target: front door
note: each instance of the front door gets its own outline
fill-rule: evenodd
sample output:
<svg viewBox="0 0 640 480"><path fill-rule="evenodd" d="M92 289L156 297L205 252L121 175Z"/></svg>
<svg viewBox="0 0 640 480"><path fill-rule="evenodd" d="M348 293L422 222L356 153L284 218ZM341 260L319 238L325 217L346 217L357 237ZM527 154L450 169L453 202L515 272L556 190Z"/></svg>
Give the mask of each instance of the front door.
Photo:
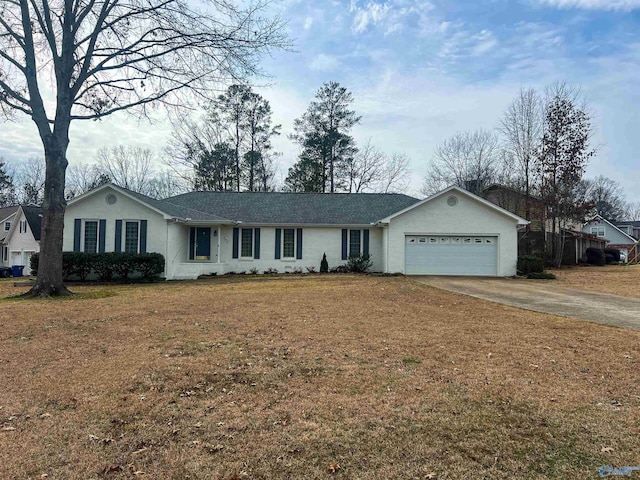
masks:
<svg viewBox="0 0 640 480"><path fill-rule="evenodd" d="M210 260L211 256L211 227L190 227L190 239L189 260Z"/></svg>

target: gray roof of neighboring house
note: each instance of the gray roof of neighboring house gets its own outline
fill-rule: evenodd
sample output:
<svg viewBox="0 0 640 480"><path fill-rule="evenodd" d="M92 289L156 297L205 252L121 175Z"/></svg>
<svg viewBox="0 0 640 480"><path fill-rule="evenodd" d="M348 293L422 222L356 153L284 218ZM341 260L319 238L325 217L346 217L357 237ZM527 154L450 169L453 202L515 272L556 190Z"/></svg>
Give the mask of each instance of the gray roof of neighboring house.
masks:
<svg viewBox="0 0 640 480"><path fill-rule="evenodd" d="M13 214L18 210L18 206L16 204L15 206L11 206L5 207L0 208L0 221L5 219Z"/></svg>
<svg viewBox="0 0 640 480"><path fill-rule="evenodd" d="M18 210L18 206L11 206L5 207L0 208L0 221L4 220L14 214ZM0 241L4 240L8 232L4 230L4 225L0 225Z"/></svg>
<svg viewBox="0 0 640 480"><path fill-rule="evenodd" d="M42 208L38 206L27 205L29 206L22 206L23 211L26 219L29 225L35 240L40 242L41 235L42 213Z"/></svg>
<svg viewBox="0 0 640 480"><path fill-rule="evenodd" d="M617 226L624 225L631 225L631 226L640 228L640 221L617 221L619 222L615 222L613 223Z"/></svg>
<svg viewBox="0 0 640 480"><path fill-rule="evenodd" d="M342 193L330 194L308 193L244 192L191 192L162 200L161 204L174 208L178 206L239 222L253 224L289 224L294 225L305 224L328 225L364 225L373 223L416 203L418 199L402 194L376 194L364 193L350 194Z"/></svg>

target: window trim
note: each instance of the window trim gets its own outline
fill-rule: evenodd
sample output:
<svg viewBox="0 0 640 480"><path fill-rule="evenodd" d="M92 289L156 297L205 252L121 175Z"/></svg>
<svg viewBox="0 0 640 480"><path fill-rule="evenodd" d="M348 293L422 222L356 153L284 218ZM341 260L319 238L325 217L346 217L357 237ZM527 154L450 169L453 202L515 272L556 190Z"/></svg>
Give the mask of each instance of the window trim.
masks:
<svg viewBox="0 0 640 480"><path fill-rule="evenodd" d="M358 255L358 256L362 255L363 247L363 231L360 229L349 229L348 244L348 257L354 255ZM356 233L354 232L358 232L358 251L354 252L352 249L352 233Z"/></svg>
<svg viewBox="0 0 640 480"><path fill-rule="evenodd" d="M4 231L7 232L10 230L11 226L11 221L5 221L4 224Z"/></svg>
<svg viewBox="0 0 640 480"><path fill-rule="evenodd" d="M254 234L255 236L254 228L248 227L241 227L239 233L238 258L242 260L254 260L254 241L255 243ZM246 256L243 255L244 238L244 234L245 230L250 232L249 239L250 255Z"/></svg>
<svg viewBox="0 0 640 480"><path fill-rule="evenodd" d="M281 249L281 253L282 251L281 258L283 260L296 260L297 242L297 233L296 228L282 228ZM291 231L293 236L292 255L290 256L285 255L285 239L287 230Z"/></svg>
<svg viewBox="0 0 640 480"><path fill-rule="evenodd" d="M100 246L100 219L82 219L81 240L80 251L86 253L98 253ZM87 252L86 247L86 226L87 222L95 223L96 227L96 241L95 252Z"/></svg>
<svg viewBox="0 0 640 480"><path fill-rule="evenodd" d="M19 233L27 233L28 228L27 227L27 220L25 219L23 219L19 221Z"/></svg>
<svg viewBox="0 0 640 480"><path fill-rule="evenodd" d="M7 262L9 257L8 245L4 245L4 244L0 247L2 248L1 257L3 262Z"/></svg>
<svg viewBox="0 0 640 480"><path fill-rule="evenodd" d="M592 226L591 229L591 234L594 235L599 238L604 238L605 236L605 227L603 226ZM600 235L599 233L601 230L602 234Z"/></svg>
<svg viewBox="0 0 640 480"><path fill-rule="evenodd" d="M122 251L126 253L140 253L141 224L141 220L127 219L122 219L123 224L122 229L122 240L121 238ZM132 223L137 224L137 231L136 252L127 252L127 242L126 244L127 236L127 224Z"/></svg>

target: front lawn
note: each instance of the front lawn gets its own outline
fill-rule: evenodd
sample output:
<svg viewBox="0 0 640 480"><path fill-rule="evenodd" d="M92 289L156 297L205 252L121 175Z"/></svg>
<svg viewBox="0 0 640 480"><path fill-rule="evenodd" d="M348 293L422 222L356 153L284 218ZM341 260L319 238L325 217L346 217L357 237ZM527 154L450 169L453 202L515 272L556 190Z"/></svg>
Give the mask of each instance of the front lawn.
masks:
<svg viewBox="0 0 640 480"><path fill-rule="evenodd" d="M640 298L640 265L613 265L604 267L594 266L566 267L552 270L561 284L568 287L597 292L636 298Z"/></svg>
<svg viewBox="0 0 640 480"><path fill-rule="evenodd" d="M45 301L0 299L0 453L0 479L97 479L140 478L173 479L322 479L597 478L600 465L640 466L640 333L517 309L426 287L403 277L317 276L306 277L230 279L134 286L76 287L79 297ZM0 297L24 290L2 281Z"/></svg>

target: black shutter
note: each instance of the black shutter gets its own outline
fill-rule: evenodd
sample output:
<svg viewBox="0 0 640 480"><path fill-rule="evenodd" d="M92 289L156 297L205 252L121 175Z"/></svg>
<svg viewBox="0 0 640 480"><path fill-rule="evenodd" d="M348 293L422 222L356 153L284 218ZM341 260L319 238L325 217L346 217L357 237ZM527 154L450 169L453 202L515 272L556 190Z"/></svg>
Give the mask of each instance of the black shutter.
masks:
<svg viewBox="0 0 640 480"><path fill-rule="evenodd" d="M194 260L195 258L195 242L196 228L194 227L190 227L189 242L189 260Z"/></svg>
<svg viewBox="0 0 640 480"><path fill-rule="evenodd" d="M254 228L254 259L260 259L260 228Z"/></svg>
<svg viewBox="0 0 640 480"><path fill-rule="evenodd" d="M235 227L237 228L233 228L233 233L232 254L232 258L236 260L239 256L239 228Z"/></svg>
<svg viewBox="0 0 640 480"><path fill-rule="evenodd" d="M369 229L364 229L363 232L363 249L362 251L363 255L369 255Z"/></svg>
<svg viewBox="0 0 640 480"><path fill-rule="evenodd" d="M141 220L140 223L140 253L147 253L147 220Z"/></svg>
<svg viewBox="0 0 640 480"><path fill-rule="evenodd" d="M82 220L80 219L75 219L74 222L74 238L73 251L78 252L80 251L81 236L81 232Z"/></svg>
<svg viewBox="0 0 640 480"><path fill-rule="evenodd" d="M274 258L276 259L280 259L281 257L281 239L282 231L280 228L276 228L275 231L275 253Z"/></svg>
<svg viewBox="0 0 640 480"><path fill-rule="evenodd" d="M115 236L114 251L117 252L121 252L122 250L121 244L122 242L122 220L116 220L115 227Z"/></svg>
<svg viewBox="0 0 640 480"><path fill-rule="evenodd" d="M99 240L98 251L99 253L103 253L105 252L105 248L106 226L106 220L104 219L100 219L99 222Z"/></svg>
<svg viewBox="0 0 640 480"><path fill-rule="evenodd" d="M296 259L302 259L302 252L303 242L302 244L303 236L303 229L299 228L298 228L296 232L297 237L296 244Z"/></svg>
<svg viewBox="0 0 640 480"><path fill-rule="evenodd" d="M346 229L342 229L342 260L347 260L348 258L348 230Z"/></svg>

